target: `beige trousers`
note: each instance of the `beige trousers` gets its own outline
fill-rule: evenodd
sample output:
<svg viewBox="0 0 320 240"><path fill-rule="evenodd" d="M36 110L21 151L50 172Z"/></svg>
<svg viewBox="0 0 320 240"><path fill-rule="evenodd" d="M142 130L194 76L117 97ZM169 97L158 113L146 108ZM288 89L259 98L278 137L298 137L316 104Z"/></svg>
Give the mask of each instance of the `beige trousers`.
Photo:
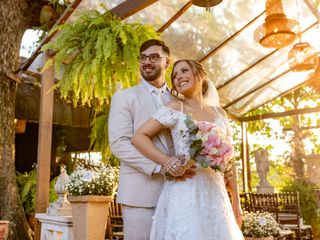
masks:
<svg viewBox="0 0 320 240"><path fill-rule="evenodd" d="M155 208L150 208L136 207L124 205L122 207L122 215L124 223L124 240L149 240L152 223L152 218L154 214Z"/></svg>

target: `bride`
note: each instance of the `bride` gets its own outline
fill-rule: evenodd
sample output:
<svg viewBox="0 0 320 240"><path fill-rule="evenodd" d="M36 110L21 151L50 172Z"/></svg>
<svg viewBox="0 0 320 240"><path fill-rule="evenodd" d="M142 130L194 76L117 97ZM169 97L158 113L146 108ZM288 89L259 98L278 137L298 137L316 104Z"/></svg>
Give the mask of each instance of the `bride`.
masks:
<svg viewBox="0 0 320 240"><path fill-rule="evenodd" d="M235 168L233 166L231 176L225 185L225 178L222 173L211 168L203 168L197 162L196 174L193 178L189 178L184 181L165 181L154 215L150 239L155 240L242 240L243 236L240 230L241 222L241 215L240 204L236 180ZM187 116L191 116L193 121L198 124L203 123L219 126L225 136L230 138L230 132L225 113L220 107L207 105L202 94L204 86L208 86L205 72L201 64L191 60L181 60L174 63L171 77L172 85L172 93L176 98L161 108L137 130L133 137L132 142L140 152L150 159L162 165L162 173L170 174L175 177L183 175L185 171L184 164L180 157L171 157L162 152L153 145L151 140L162 128L170 128L174 143L176 156L184 156L183 160L190 159L188 142L190 138L186 132L187 127L185 121ZM226 185L230 188L231 202L226 189ZM211 92L217 90L211 85Z"/></svg>

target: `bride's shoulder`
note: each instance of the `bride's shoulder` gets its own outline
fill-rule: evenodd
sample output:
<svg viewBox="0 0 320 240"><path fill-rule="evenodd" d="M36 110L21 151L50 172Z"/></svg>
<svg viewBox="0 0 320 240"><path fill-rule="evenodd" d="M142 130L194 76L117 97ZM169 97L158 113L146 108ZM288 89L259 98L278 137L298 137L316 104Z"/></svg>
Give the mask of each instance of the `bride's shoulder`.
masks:
<svg viewBox="0 0 320 240"><path fill-rule="evenodd" d="M172 100L166 104L165 103L165 107L172 109L176 111L180 111L181 107L181 103L177 100L173 99L175 100Z"/></svg>

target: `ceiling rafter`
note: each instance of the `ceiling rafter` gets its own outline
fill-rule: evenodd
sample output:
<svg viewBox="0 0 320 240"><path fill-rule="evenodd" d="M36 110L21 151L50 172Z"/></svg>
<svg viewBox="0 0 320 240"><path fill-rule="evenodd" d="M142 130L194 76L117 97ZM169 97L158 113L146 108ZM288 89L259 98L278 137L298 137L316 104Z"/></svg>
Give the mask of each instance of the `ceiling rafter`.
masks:
<svg viewBox="0 0 320 240"><path fill-rule="evenodd" d="M218 51L228 43L235 38L242 32L256 21L266 12L264 11L261 13L253 19L242 28L240 29L227 39L218 46L209 52L209 53L199 60L197 60L201 63L203 62L212 55L216 53Z"/></svg>
<svg viewBox="0 0 320 240"><path fill-rule="evenodd" d="M261 104L257 106L252 109L251 109L243 114L241 115L243 116L247 114L247 113L256 109L266 104L267 104L280 97L284 97L285 96L291 92L301 87L306 84L307 80L295 86L284 92L282 92L266 102Z"/></svg>
<svg viewBox="0 0 320 240"><path fill-rule="evenodd" d="M112 12L122 19L125 19L147 7L158 1L159 0L126 0L126 1L120 4L111 10ZM15 72L24 71L28 69L32 63L40 53L42 48L44 44L48 43L54 36L57 32L58 31L55 31L45 37L41 42L30 58L29 58L23 63L20 66ZM54 25L53 28L64 23L71 15L74 11L79 5L82 1L83 0L75 0L75 1L71 3Z"/></svg>
<svg viewBox="0 0 320 240"><path fill-rule="evenodd" d="M288 69L284 71L268 81L257 87L249 91L232 101L224 106L222 107L225 109L236 103L249 95L268 85L291 71L292 70Z"/></svg>
<svg viewBox="0 0 320 240"><path fill-rule="evenodd" d="M122 19L125 19L142 10L158 1L159 0L126 0L126 1L120 4L111 10L111 11Z"/></svg>
<svg viewBox="0 0 320 240"><path fill-rule="evenodd" d="M166 30L169 26L183 14L192 6L192 1L187 2L174 16L173 16L162 26L156 31L160 33L161 33Z"/></svg>
<svg viewBox="0 0 320 240"><path fill-rule="evenodd" d="M316 107L314 108L297 109L283 112L269 113L258 115L246 117L241 117L238 119L242 122L254 121L259 120L267 119L272 118L277 118L289 116L294 115L306 114L311 113L320 112L320 107Z"/></svg>

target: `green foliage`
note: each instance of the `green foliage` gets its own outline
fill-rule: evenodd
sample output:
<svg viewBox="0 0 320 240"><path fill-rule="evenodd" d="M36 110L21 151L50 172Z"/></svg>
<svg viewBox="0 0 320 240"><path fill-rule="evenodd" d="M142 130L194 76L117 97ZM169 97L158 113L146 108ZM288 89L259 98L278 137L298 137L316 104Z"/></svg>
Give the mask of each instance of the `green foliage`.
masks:
<svg viewBox="0 0 320 240"><path fill-rule="evenodd" d="M18 186L22 205L23 205L26 214L32 213L35 211L36 195L36 182L37 172L36 168L34 168L29 172L22 173L18 172L16 174L16 179ZM56 177L50 182L49 197L49 201L52 202L56 200L57 198L56 191L55 193L54 186L56 181Z"/></svg>
<svg viewBox="0 0 320 240"><path fill-rule="evenodd" d="M99 115L99 116L95 117L91 124L92 127L90 136L91 142L91 146L94 146L94 150L95 149L101 152L103 162L112 166L119 166L120 164L120 160L113 155L112 155L109 144L108 143L108 115L109 111L104 111L104 112Z"/></svg>
<svg viewBox="0 0 320 240"><path fill-rule="evenodd" d="M315 192L316 185L309 182L305 180L295 180L290 182L285 186L282 189L283 192L290 191L290 192L297 191L299 192L300 204L302 216L306 224L311 224L313 228L314 233L319 236L320 232L320 214L319 214Z"/></svg>
<svg viewBox="0 0 320 240"><path fill-rule="evenodd" d="M139 55L139 46L149 38L159 38L151 26L135 23L127 23L123 22L110 11L101 14L97 11L91 10L82 12L79 18L72 22L64 24L58 27L60 31L56 39L43 47L43 51L50 49L56 53L54 58L57 77L60 80L57 85L61 92L62 97L65 98L72 92L72 99L74 104L78 103L91 105L94 101L99 105L108 104L111 97L116 90L119 84L123 87L129 87L136 83L138 78L139 63L137 59Z"/></svg>

